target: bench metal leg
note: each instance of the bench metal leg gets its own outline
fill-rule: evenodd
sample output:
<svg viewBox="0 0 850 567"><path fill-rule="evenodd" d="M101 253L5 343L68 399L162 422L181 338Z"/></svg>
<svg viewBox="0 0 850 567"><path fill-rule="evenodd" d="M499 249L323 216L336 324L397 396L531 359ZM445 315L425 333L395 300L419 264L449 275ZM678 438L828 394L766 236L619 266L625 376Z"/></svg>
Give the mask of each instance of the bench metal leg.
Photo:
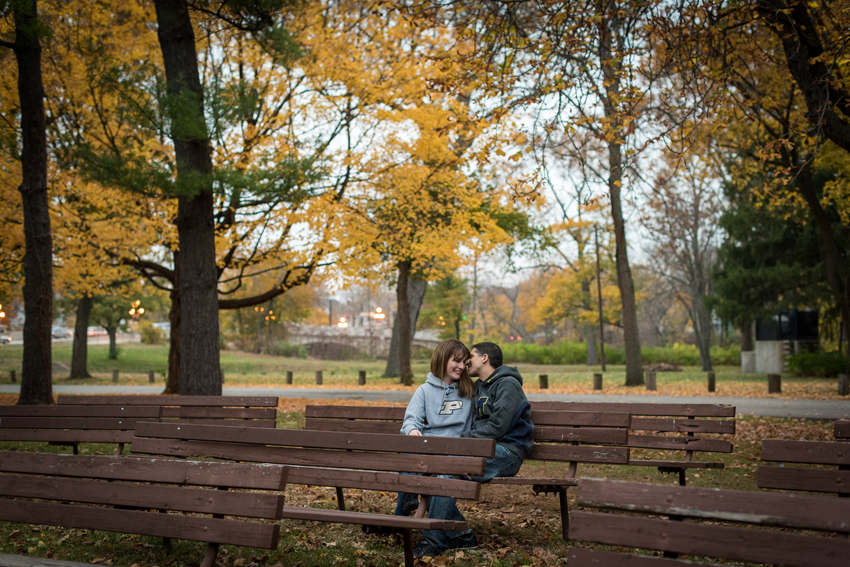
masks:
<svg viewBox="0 0 850 567"><path fill-rule="evenodd" d="M679 485L682 486L686 486L687 479L686 478L686 470L684 469L679 469Z"/></svg>
<svg viewBox="0 0 850 567"><path fill-rule="evenodd" d="M120 456L124 453L123 452L125 445L124 443L119 443L115 454L117 455L115 456Z"/></svg>
<svg viewBox="0 0 850 567"><path fill-rule="evenodd" d="M207 549L205 556L199 567L215 567L215 562L219 549L219 543L209 543Z"/></svg>
<svg viewBox="0 0 850 567"><path fill-rule="evenodd" d="M569 508L567 494L567 487L563 487L558 490L562 524L562 536L565 543L569 541L568 533L569 529Z"/></svg>
<svg viewBox="0 0 850 567"><path fill-rule="evenodd" d="M345 502L343 488L339 487L336 487L336 492L338 503L338 509L342 511L346 510L345 506Z"/></svg>
<svg viewBox="0 0 850 567"><path fill-rule="evenodd" d="M405 563L405 567L414 567L415 560L413 556L412 529L403 529L402 532L404 552Z"/></svg>

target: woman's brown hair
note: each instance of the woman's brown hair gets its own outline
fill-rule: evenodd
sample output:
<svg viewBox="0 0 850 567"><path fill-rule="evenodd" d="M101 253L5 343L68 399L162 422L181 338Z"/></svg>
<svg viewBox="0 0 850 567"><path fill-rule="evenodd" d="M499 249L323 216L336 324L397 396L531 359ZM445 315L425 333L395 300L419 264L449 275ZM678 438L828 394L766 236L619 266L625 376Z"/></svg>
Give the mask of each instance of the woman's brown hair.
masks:
<svg viewBox="0 0 850 567"><path fill-rule="evenodd" d="M454 358L460 358L465 362L470 358L470 352L466 346L461 342L455 339L449 339L440 343L436 348L431 358L430 369L431 373L442 379L449 361ZM471 399L474 395L475 387L468 373L468 369L464 365L464 370L458 382L458 392L460 397Z"/></svg>

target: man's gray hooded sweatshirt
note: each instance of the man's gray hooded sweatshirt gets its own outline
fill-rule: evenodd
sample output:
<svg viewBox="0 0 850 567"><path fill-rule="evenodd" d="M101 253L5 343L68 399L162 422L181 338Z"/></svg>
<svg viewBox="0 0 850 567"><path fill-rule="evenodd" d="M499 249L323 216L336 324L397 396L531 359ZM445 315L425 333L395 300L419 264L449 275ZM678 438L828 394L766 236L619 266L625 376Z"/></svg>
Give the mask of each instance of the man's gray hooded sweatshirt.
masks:
<svg viewBox="0 0 850 567"><path fill-rule="evenodd" d="M411 430L416 429L426 436L460 437L462 433L469 429L469 423L473 413L473 400L459 397L457 383L449 385L429 372L426 382L418 387L414 393L407 407L401 431L405 435L409 434Z"/></svg>
<svg viewBox="0 0 850 567"><path fill-rule="evenodd" d="M516 367L503 366L498 367L487 379L476 381L475 404L475 411L470 430L462 436L466 437L496 439L498 444L503 445L524 460L533 445L533 426L530 406L522 388L523 380Z"/></svg>

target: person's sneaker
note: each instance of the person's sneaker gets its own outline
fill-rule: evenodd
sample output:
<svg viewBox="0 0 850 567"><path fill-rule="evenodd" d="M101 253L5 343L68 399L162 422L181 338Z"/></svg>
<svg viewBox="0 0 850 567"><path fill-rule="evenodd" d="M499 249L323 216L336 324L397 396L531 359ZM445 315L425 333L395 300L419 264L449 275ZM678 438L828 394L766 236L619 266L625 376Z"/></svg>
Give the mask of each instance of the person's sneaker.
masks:
<svg viewBox="0 0 850 567"><path fill-rule="evenodd" d="M405 493L404 492L402 502L402 508L406 514L410 515L418 510L419 504L419 499L417 494Z"/></svg>
<svg viewBox="0 0 850 567"><path fill-rule="evenodd" d="M455 550L476 549L478 545L477 539L473 532L468 532L448 539L447 545L449 550Z"/></svg>
<svg viewBox="0 0 850 567"><path fill-rule="evenodd" d="M421 559L424 557L437 557L444 554L445 552L438 549L426 540L422 540L416 544L413 549L413 555L415 559Z"/></svg>

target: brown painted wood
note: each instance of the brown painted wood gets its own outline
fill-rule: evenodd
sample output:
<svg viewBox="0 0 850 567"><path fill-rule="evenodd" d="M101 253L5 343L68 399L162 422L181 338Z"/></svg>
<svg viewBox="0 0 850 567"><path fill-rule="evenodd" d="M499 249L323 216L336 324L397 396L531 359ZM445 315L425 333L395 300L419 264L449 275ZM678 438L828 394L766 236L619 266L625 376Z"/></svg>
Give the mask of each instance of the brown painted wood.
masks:
<svg viewBox="0 0 850 567"><path fill-rule="evenodd" d="M125 395L59 395L57 403L61 405L124 405L135 406L139 405L158 406L200 406L223 407L278 407L278 397L272 396L205 396Z"/></svg>
<svg viewBox="0 0 850 567"><path fill-rule="evenodd" d="M598 508L609 508L628 511L764 525L831 531L850 532L850 500L816 496L702 488L590 479L579 479L577 494L579 505Z"/></svg>
<svg viewBox="0 0 850 567"><path fill-rule="evenodd" d="M540 426L535 421L534 436L535 442L573 442L594 443L618 445L623 445L628 442L629 434L627 429L621 429L594 427L562 427Z"/></svg>
<svg viewBox="0 0 850 567"><path fill-rule="evenodd" d="M498 477L493 479L488 483L493 484L518 485L542 485L561 486L568 487L577 485L577 479L573 478L549 477L534 477L517 476L513 477Z"/></svg>
<svg viewBox="0 0 850 567"><path fill-rule="evenodd" d="M213 407L205 407L190 406L188 407L162 407L162 417L167 418L205 418L228 419L256 419L275 420L277 412L276 408L265 408Z"/></svg>
<svg viewBox="0 0 850 567"><path fill-rule="evenodd" d="M630 414L625 413L586 411L557 411L533 410L531 416L534 425L594 426L599 427L620 427L628 429L630 426L631 418Z"/></svg>
<svg viewBox="0 0 850 567"><path fill-rule="evenodd" d="M762 440L761 461L841 465L850 465L850 444L839 442L793 441L791 440Z"/></svg>
<svg viewBox="0 0 850 567"><path fill-rule="evenodd" d="M202 441L188 441L137 437L133 439L132 451L137 453L192 457L209 457L241 461L274 463L297 466L362 469L430 474L482 475L484 470L484 457L461 457L438 455L399 454L356 451L344 452L325 449L310 449Z"/></svg>
<svg viewBox="0 0 850 567"><path fill-rule="evenodd" d="M386 406L382 407L342 406L326 405L307 405L305 409L305 417L310 418L362 419L403 421L406 408Z"/></svg>
<svg viewBox="0 0 850 567"><path fill-rule="evenodd" d="M277 547L279 538L279 525L244 521L208 518L151 512L36 502L7 500L0 509L0 520L87 529L165 537L273 549Z"/></svg>
<svg viewBox="0 0 850 567"><path fill-rule="evenodd" d="M690 561L667 558L641 556L629 554L579 548L569 548L567 554L569 567L671 567L677 567L692 566L696 564ZM698 563L702 565L720 567L713 564Z"/></svg>
<svg viewBox="0 0 850 567"><path fill-rule="evenodd" d="M668 437L637 435L630 435L628 441L628 446L634 448L667 449L674 450L730 453L734 450L731 442L725 440L715 439L704 439L693 437Z"/></svg>
<svg viewBox="0 0 850 567"><path fill-rule="evenodd" d="M846 494L850 494L850 470L834 470L765 466L760 466L758 472L758 487L763 488Z"/></svg>
<svg viewBox="0 0 850 567"><path fill-rule="evenodd" d="M702 433L735 434L735 421L727 420L670 419L657 418L632 417L631 429L635 431L639 431L643 430L661 432L685 432Z"/></svg>
<svg viewBox="0 0 850 567"><path fill-rule="evenodd" d="M68 429L91 430L134 430L137 423L144 421L158 421L158 418L93 418L71 417L5 417L0 419L0 429Z"/></svg>
<svg viewBox="0 0 850 567"><path fill-rule="evenodd" d="M633 416L658 416L713 417L735 417L735 406L724 404L706 404L636 403L601 402L567 402L540 401L531 403L532 412L539 410L554 411L576 411L629 413Z"/></svg>
<svg viewBox="0 0 850 567"><path fill-rule="evenodd" d="M51 442L59 444L94 443L131 443L134 434L132 430L122 431L96 430L92 431L84 430L42 430L20 429L0 429L0 441L39 442Z"/></svg>
<svg viewBox="0 0 850 567"><path fill-rule="evenodd" d="M233 427L244 427L273 429L277 426L275 420L247 420L225 419L180 418L175 419L165 419L161 422L170 423L209 425L215 425Z"/></svg>
<svg viewBox="0 0 850 567"><path fill-rule="evenodd" d="M297 519L335 523L339 523L369 525L385 527L395 527L403 529L418 529L422 530L431 529L454 530L461 531L468 527L467 523L438 519L407 517L376 513L371 513L285 506L283 510L283 518Z"/></svg>
<svg viewBox="0 0 850 567"><path fill-rule="evenodd" d="M721 462L689 461L658 460L633 458L627 463L631 466L640 466L661 467L687 469L725 469L725 463Z"/></svg>
<svg viewBox="0 0 850 567"><path fill-rule="evenodd" d="M305 421L305 430L329 431L350 432L370 433L393 434L400 434L401 425L401 421L352 420L335 419L329 418L307 418Z"/></svg>
<svg viewBox="0 0 850 567"><path fill-rule="evenodd" d="M629 464L629 449L620 447L575 446L569 445L553 445L535 444L526 459L537 460L556 461L567 462L571 461L591 463L622 464Z"/></svg>
<svg viewBox="0 0 850 567"><path fill-rule="evenodd" d="M402 475L392 472L363 471L321 468L297 467L289 467L288 484L299 484L317 486L328 486L397 492L405 492L418 494L446 496L456 498L477 500L480 496L481 483L471 481L416 475Z"/></svg>
<svg viewBox="0 0 850 567"><path fill-rule="evenodd" d="M423 437L396 435L357 433L323 432L306 430L280 429L269 430L247 427L204 426L188 424L184 425L165 423L140 423L136 430L137 437L150 437L228 442L235 443L350 450L400 452L433 455L467 455L479 457L492 457L495 453L495 440L440 437Z"/></svg>
<svg viewBox="0 0 850 567"><path fill-rule="evenodd" d="M158 407L136 407L106 406L102 407L66 406L50 405L52 406L0 406L0 419L11 417L88 417L141 418L159 418L162 410Z"/></svg>
<svg viewBox="0 0 850 567"><path fill-rule="evenodd" d="M24 473L145 482L150 481L191 485L257 489L281 491L285 489L286 479L284 468L277 464L228 463L127 456L119 457L108 456L68 455L11 451L0 451L0 473Z"/></svg>
<svg viewBox="0 0 850 567"><path fill-rule="evenodd" d="M90 567L92 564L44 558L20 556L5 554L0 553L0 567Z"/></svg>
<svg viewBox="0 0 850 567"><path fill-rule="evenodd" d="M850 439L850 420L837 420L834 424L834 437L837 439Z"/></svg>
<svg viewBox="0 0 850 567"><path fill-rule="evenodd" d="M268 494L253 492L233 492L175 486L143 484L86 479L78 479L13 475L0 475L0 494L4 496L66 501L93 504L106 504L189 512L260 518L279 519L279 514L284 502L283 495Z"/></svg>
<svg viewBox="0 0 850 567"><path fill-rule="evenodd" d="M585 512L572 512L569 537L576 540L666 551L683 554L695 555L771 564L791 565L797 567L845 567L850 553L850 540L829 537L813 537L790 533L711 525L610 514Z"/></svg>

